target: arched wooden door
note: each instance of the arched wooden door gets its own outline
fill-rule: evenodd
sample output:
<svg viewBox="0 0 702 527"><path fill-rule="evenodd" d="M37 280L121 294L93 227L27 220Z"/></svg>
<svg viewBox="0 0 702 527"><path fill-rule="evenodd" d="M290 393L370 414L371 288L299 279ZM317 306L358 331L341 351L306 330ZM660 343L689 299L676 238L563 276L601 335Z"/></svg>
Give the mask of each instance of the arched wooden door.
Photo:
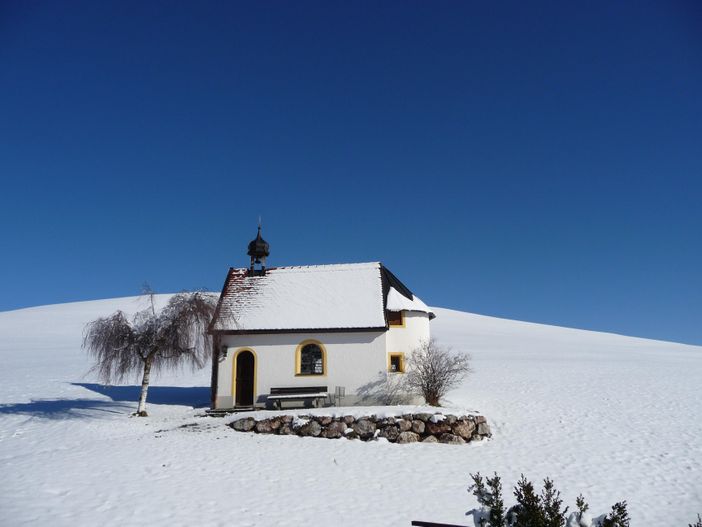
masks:
<svg viewBox="0 0 702 527"><path fill-rule="evenodd" d="M242 350L236 355L235 362L235 406L253 406L254 400L255 358L253 353L249 350Z"/></svg>

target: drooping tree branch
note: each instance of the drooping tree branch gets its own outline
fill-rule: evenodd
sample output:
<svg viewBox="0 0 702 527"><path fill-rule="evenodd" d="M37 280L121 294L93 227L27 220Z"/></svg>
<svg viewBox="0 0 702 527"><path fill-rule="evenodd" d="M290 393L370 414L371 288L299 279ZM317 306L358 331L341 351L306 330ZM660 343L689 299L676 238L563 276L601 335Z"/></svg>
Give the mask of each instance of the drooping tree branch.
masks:
<svg viewBox="0 0 702 527"><path fill-rule="evenodd" d="M194 369L202 367L212 352L212 343L207 334L207 328L214 313L216 296L202 292L180 293L172 296L166 305L160 312L156 310L153 291L148 290L150 307L136 313L130 322L124 313L119 311L108 317L98 319L85 326L83 346L96 361L92 369L105 382L120 382L129 374L142 374L142 389L138 413L145 416L145 402L151 372L179 368L186 364Z"/></svg>
<svg viewBox="0 0 702 527"><path fill-rule="evenodd" d="M142 359L137 342L137 335L123 312L118 311L108 317L100 318L88 324L85 329L83 339L83 346L95 360L95 364L91 370L97 373L100 379L108 383L121 381L128 375L139 369Z"/></svg>

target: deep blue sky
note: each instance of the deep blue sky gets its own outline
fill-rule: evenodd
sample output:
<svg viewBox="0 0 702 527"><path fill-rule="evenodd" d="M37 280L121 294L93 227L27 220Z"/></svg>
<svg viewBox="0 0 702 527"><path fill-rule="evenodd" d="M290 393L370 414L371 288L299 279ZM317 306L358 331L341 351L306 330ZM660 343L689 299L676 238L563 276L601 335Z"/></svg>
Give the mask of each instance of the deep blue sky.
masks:
<svg viewBox="0 0 702 527"><path fill-rule="evenodd" d="M259 213L272 250L270 266L381 260L429 304L498 316L702 344L702 4L698 2L347 2L83 2L15 2L0 3L0 311L35 305L137 294L144 280L163 293L202 286L219 291L228 266L246 266L246 243L254 236Z"/></svg>

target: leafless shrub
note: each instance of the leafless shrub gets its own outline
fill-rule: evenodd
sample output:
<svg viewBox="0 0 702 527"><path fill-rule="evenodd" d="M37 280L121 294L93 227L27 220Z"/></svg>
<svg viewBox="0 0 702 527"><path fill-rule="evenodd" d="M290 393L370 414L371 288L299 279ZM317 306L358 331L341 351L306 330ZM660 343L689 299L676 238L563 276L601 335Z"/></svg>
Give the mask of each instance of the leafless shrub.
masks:
<svg viewBox="0 0 702 527"><path fill-rule="evenodd" d="M186 364L194 368L201 368L211 353L212 341L207 336L207 327L214 313L216 299L211 295L203 292L181 293L174 295L159 313L155 309L153 292L147 291L150 301L150 307L136 313L130 321L123 312L118 311L107 317L95 320L86 325L84 332L83 347L96 360L93 369L104 383L119 382L129 375L142 373L142 386L137 415L147 416L145 407L151 371L174 369Z"/></svg>
<svg viewBox="0 0 702 527"><path fill-rule="evenodd" d="M439 345L433 339L422 342L410 355L408 361L408 370L405 381L410 390L423 396L427 404L439 407L441 398L445 396L448 391L457 386L472 370L470 366L470 357L467 353L454 351L449 348Z"/></svg>

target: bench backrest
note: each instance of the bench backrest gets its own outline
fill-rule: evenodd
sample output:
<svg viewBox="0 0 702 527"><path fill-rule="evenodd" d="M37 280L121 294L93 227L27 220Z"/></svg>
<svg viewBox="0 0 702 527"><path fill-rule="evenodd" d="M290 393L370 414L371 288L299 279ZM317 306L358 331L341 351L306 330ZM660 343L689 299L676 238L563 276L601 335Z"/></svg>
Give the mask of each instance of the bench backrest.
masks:
<svg viewBox="0 0 702 527"><path fill-rule="evenodd" d="M319 393L323 393L328 391L326 386L316 386L312 387L278 387L270 389L270 395L294 395L298 394Z"/></svg>

